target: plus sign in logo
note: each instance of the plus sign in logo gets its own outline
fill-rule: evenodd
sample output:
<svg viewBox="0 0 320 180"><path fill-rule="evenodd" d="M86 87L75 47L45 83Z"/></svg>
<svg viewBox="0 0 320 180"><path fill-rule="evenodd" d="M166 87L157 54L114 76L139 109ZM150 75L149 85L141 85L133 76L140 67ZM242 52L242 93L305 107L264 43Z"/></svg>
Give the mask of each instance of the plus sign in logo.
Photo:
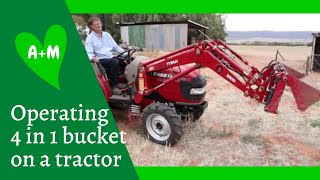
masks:
<svg viewBox="0 0 320 180"><path fill-rule="evenodd" d="M65 30L61 26L57 25L52 25L47 31L42 44L37 37L32 34L25 32L19 34L16 38L15 42L17 50L21 58L31 70L41 78L50 84L60 90L59 81L58 83L60 69L64 55L66 47L67 38Z"/></svg>

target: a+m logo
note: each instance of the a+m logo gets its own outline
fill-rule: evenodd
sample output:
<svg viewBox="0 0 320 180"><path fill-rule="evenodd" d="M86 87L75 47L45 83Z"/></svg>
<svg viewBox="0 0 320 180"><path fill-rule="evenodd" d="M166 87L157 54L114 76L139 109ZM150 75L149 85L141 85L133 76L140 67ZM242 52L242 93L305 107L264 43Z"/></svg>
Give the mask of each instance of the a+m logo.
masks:
<svg viewBox="0 0 320 180"><path fill-rule="evenodd" d="M45 53L42 49L39 53L37 50L35 46L33 45L31 45L28 52L28 59L35 58L33 59L37 59L38 58L38 54L42 59L46 54L47 59L53 58L51 59L55 58L59 59L60 54L59 49L60 48L56 45L53 49L51 45L50 44L47 48L47 50Z"/></svg>

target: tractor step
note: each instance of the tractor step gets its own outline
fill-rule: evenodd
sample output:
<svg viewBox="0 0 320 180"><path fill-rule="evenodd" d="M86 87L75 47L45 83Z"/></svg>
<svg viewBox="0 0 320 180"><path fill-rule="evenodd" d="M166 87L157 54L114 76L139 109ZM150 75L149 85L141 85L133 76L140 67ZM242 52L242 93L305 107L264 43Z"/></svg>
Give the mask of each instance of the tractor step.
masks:
<svg viewBox="0 0 320 180"><path fill-rule="evenodd" d="M132 104L130 107L130 114L133 116L139 116L140 114L140 105L138 105Z"/></svg>
<svg viewBox="0 0 320 180"><path fill-rule="evenodd" d="M128 109L128 114L127 119L129 124L132 120L132 117L139 117L140 115L140 105L131 104L129 108Z"/></svg>

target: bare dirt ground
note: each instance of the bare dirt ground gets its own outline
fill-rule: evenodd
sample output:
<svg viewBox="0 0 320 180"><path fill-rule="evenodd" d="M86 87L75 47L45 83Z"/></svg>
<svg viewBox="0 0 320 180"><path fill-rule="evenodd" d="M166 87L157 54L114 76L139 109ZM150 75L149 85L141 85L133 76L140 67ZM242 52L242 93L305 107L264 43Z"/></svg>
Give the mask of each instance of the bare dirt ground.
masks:
<svg viewBox="0 0 320 180"><path fill-rule="evenodd" d="M119 129L126 132L126 145L133 162L137 166L320 166L320 103L315 104L305 112L301 112L296 108L293 96L290 90L285 90L282 100L279 107L279 115L270 114L263 111L263 105L258 103L254 100L244 97L243 93L209 69L205 69L201 71L207 78L208 83L206 100L209 102L208 108L198 122L186 122L184 125L184 134L179 143L172 147L167 147L153 143L145 138L138 119L128 125L126 122L127 111L123 109L113 109L112 111L117 122ZM262 46L232 46L232 48L252 64L260 69L269 63L269 61L274 59L276 51L279 50L286 60L284 63L303 72L307 56L310 55L311 47L288 47L274 46L270 47ZM320 73L311 73L307 78L320 87ZM148 56L157 57L165 52L145 52Z"/></svg>

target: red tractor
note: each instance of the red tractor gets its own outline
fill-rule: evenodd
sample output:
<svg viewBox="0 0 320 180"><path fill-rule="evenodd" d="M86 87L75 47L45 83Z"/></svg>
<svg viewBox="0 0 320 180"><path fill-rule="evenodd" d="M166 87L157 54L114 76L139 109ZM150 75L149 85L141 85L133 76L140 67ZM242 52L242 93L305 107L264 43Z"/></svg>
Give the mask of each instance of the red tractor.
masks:
<svg viewBox="0 0 320 180"><path fill-rule="evenodd" d="M265 105L264 110L270 113L277 113L277 109L284 90L287 85L291 87L294 96L299 110L303 111L313 104L320 100L320 91L317 89L299 80L304 75L282 64L276 60L271 61L267 66L260 71L256 68L252 66L244 59L220 40L209 41L205 40L186 47L155 59L149 59L145 57L139 56L132 58L132 54L138 49L131 49L127 51L128 57L119 59L122 65L122 72L119 77L122 84L122 95L112 95L108 80L103 68L100 68L100 73L97 73L97 77L106 98L109 103L123 104L129 106L128 117L130 121L132 115L141 117L143 129L151 141L165 145L172 145L178 142L182 135L182 119L189 119L196 120L201 117L208 104L205 100L206 90L206 79L199 73L198 69L206 67L211 69L233 85L243 92L245 97L249 97L254 99Z"/></svg>

